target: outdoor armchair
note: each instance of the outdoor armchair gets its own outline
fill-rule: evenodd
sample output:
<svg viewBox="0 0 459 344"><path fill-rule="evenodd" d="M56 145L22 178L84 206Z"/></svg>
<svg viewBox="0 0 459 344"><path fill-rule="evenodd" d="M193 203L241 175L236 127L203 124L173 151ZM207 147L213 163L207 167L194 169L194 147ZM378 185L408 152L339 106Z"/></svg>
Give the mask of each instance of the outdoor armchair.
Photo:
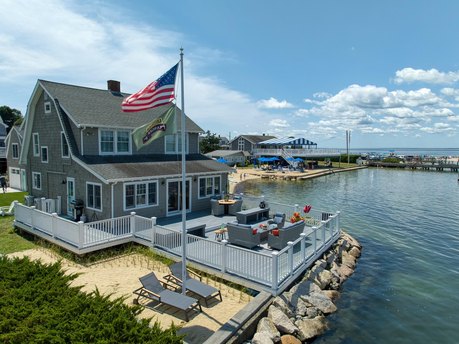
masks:
<svg viewBox="0 0 459 344"><path fill-rule="evenodd" d="M278 236L274 235L272 232L268 234L268 246L273 249L280 250L287 246L287 242L297 240L300 236L300 235L304 230L305 224L303 220L293 223L286 223L283 228L279 229Z"/></svg>
<svg viewBox="0 0 459 344"><path fill-rule="evenodd" d="M254 234L253 230L251 225L230 223L227 223L228 240L230 244L242 246L250 249L259 245L260 245L260 233L258 232Z"/></svg>
<svg viewBox="0 0 459 344"><path fill-rule="evenodd" d="M166 289L165 286L173 287L164 282L160 282L157 278L153 271L151 273L139 278L142 286L134 291L134 294L138 295L137 299L133 302L137 303L141 297L156 301L162 304L174 307L185 312L186 321L189 321L188 312L192 310L202 311L199 301L191 297Z"/></svg>
<svg viewBox="0 0 459 344"><path fill-rule="evenodd" d="M14 201L9 205L11 206L4 206L0 207L0 214L1 216L10 215L14 215L14 207L15 203Z"/></svg>
<svg viewBox="0 0 459 344"><path fill-rule="evenodd" d="M207 308L208 300L219 297L222 302L222 296L220 290L201 282L201 277L198 275L187 269L186 272L186 289L204 299ZM177 284L181 288L183 284L182 269L182 264L180 261L169 266L170 272L171 270L171 274L164 277L169 282ZM195 279L190 277L190 274L193 274L199 278L200 280Z"/></svg>
<svg viewBox="0 0 459 344"><path fill-rule="evenodd" d="M272 220L268 220L268 224L273 224L277 225L277 228L281 228L284 226L285 222L286 215L283 213L276 213L273 217L273 219Z"/></svg>
<svg viewBox="0 0 459 344"><path fill-rule="evenodd" d="M220 216L224 215L224 209L225 211L224 205L219 204L219 200L215 199L212 199L210 200L211 204L211 209L212 215L216 216Z"/></svg>

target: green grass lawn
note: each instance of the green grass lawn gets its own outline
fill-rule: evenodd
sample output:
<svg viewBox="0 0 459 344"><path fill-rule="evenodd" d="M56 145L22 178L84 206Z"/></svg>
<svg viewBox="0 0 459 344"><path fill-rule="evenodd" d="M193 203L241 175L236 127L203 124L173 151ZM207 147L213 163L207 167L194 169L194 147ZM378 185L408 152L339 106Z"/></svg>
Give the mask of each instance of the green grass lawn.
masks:
<svg viewBox="0 0 459 344"><path fill-rule="evenodd" d="M6 254L25 250L30 249L36 247L31 241L27 240L25 236L21 236L17 234L13 227L14 216L0 216L0 254ZM9 206L14 200L18 200L19 202L23 202L26 192L19 192L15 193L10 193L0 194L0 206Z"/></svg>

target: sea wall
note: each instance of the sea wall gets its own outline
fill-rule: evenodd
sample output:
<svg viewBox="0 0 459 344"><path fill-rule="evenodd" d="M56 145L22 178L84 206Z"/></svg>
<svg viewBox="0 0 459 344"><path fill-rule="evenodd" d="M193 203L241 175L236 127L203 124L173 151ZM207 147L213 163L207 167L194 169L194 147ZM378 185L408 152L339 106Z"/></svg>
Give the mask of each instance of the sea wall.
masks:
<svg viewBox="0 0 459 344"><path fill-rule="evenodd" d="M274 299L268 309L267 314L258 321L256 331L250 343L257 344L286 343L291 344L309 342L324 333L328 328L326 316L338 310L334 301L340 297L340 287L353 273L362 248L358 241L343 231L341 236L331 249L325 253L321 259L317 260L313 266L307 270L302 279L292 287Z"/></svg>

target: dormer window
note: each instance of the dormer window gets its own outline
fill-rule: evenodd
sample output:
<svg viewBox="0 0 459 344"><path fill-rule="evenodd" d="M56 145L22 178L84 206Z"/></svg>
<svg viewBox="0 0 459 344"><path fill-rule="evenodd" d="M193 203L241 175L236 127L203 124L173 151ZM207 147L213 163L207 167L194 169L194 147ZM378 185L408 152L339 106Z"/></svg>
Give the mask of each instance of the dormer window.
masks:
<svg viewBox="0 0 459 344"><path fill-rule="evenodd" d="M100 155L131 154L131 138L130 131L126 130L117 130L99 129L99 151Z"/></svg>
<svg viewBox="0 0 459 344"><path fill-rule="evenodd" d="M44 108L45 114L47 114L51 113L51 103L49 102L45 102L44 104Z"/></svg>

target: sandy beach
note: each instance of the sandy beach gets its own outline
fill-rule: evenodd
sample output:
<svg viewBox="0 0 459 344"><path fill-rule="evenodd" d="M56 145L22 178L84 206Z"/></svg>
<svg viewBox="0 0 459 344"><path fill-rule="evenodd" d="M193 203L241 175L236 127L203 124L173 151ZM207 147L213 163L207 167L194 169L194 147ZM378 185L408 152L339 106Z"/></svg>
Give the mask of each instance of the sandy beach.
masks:
<svg viewBox="0 0 459 344"><path fill-rule="evenodd" d="M82 286L82 291L89 293L97 288L103 294L111 294L113 298L126 297L125 304L132 305L134 297L133 291L141 286L138 278L147 274L152 271L161 279L170 272L168 267L160 262L151 261L148 257L138 254L123 256L87 266L80 265L62 258L48 249L39 248L10 254L9 257L22 257L27 256L33 260L39 260L44 263L48 264L61 261L63 269L69 274L76 273L80 275L72 282L72 286ZM183 327L181 333L186 334L186 343L201 343L251 301L251 297L235 289L209 279L203 279L204 282L221 290L223 301L210 300L208 307L202 304L203 313L190 313L190 321L185 323L183 312L169 307L161 306L152 308L144 308L140 316L144 318L152 317L160 322L163 328L169 327L172 323Z"/></svg>

